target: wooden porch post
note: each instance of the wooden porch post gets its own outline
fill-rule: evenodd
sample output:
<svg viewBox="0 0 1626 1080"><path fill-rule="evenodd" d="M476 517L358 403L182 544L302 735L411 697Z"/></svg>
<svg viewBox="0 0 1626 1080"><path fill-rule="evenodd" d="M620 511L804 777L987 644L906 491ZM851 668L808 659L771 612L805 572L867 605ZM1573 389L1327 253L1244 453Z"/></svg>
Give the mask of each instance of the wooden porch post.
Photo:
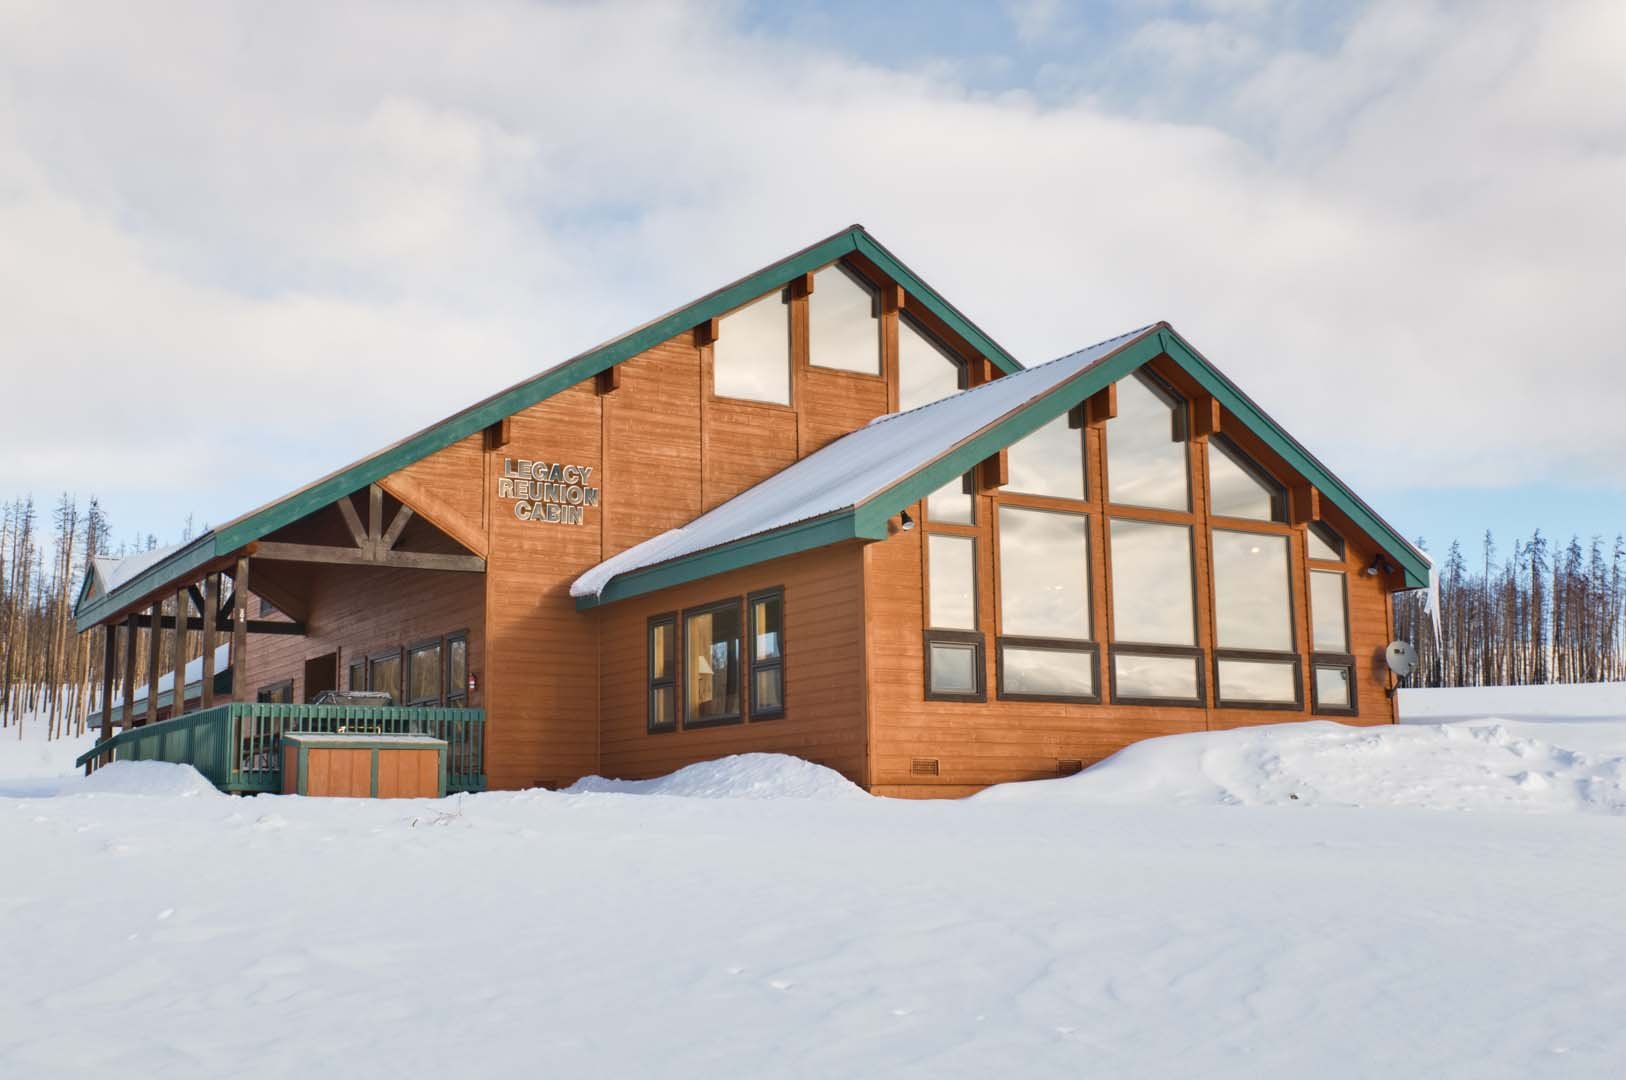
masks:
<svg viewBox="0 0 1626 1080"><path fill-rule="evenodd" d="M211 573L206 576L204 590L204 609L201 613L203 626L201 634L202 662L202 685L200 706L205 709L214 706L214 689L216 637L216 624L219 608L219 573Z"/></svg>
<svg viewBox="0 0 1626 1080"><path fill-rule="evenodd" d="M117 624L109 623L103 625L104 637L104 660L103 669L101 741L105 742L112 737L112 715L113 687L115 679L117 663ZM87 775L101 762L93 758L86 766Z"/></svg>
<svg viewBox="0 0 1626 1080"><path fill-rule="evenodd" d="M184 585L177 588L175 595L175 605L176 619L173 635L174 669L174 687L172 709L172 718L181 717L185 711L185 685L186 651L189 599Z"/></svg>
<svg viewBox="0 0 1626 1080"><path fill-rule="evenodd" d="M137 661L137 614L131 613L126 619L124 640L125 656L121 726L127 731L132 727L134 718L133 703Z"/></svg>
<svg viewBox="0 0 1626 1080"><path fill-rule="evenodd" d="M233 699L239 701L246 701L248 691L246 669L246 652L248 636L249 570L249 560L245 555L237 560L233 581L233 620L230 659L233 671Z"/></svg>
<svg viewBox="0 0 1626 1080"><path fill-rule="evenodd" d="M160 633L162 609L161 599L156 599L151 603L148 633L148 665L147 669L148 685L148 692L144 723L151 724L157 722L160 651Z"/></svg>

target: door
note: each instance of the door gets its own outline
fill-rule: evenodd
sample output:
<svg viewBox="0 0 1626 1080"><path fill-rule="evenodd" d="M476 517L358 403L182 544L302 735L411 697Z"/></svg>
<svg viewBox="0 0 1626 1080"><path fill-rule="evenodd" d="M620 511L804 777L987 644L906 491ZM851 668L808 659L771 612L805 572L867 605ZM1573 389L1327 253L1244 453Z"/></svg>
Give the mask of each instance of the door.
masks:
<svg viewBox="0 0 1626 1080"><path fill-rule="evenodd" d="M304 699L307 704L313 701L316 696L324 692L338 689L338 654L334 652L306 660L304 664Z"/></svg>

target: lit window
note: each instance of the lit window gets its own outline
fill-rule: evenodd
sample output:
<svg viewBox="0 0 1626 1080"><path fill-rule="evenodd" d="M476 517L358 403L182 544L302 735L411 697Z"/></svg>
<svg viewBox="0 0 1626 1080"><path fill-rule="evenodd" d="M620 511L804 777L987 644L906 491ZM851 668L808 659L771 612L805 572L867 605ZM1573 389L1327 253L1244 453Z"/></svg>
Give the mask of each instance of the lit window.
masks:
<svg viewBox="0 0 1626 1080"><path fill-rule="evenodd" d="M1268 521L1285 521L1286 498L1285 489L1239 450L1224 440L1217 437L1210 440L1208 457L1211 513L1217 516Z"/></svg>
<svg viewBox="0 0 1626 1080"><path fill-rule="evenodd" d="M1118 505L1189 510L1189 489L1183 404L1173 394L1135 374L1116 383L1117 416L1106 424L1109 501Z"/></svg>
<svg viewBox="0 0 1626 1080"><path fill-rule="evenodd" d="M649 684L647 730L652 733L676 730L677 725L676 704L676 615L665 615L651 620L649 624Z"/></svg>
<svg viewBox="0 0 1626 1080"><path fill-rule="evenodd" d="M785 710L784 695L784 634L783 629L784 607L782 590L753 595L749 600L751 653L750 657L751 689L750 709L752 720L782 716Z"/></svg>
<svg viewBox="0 0 1626 1080"><path fill-rule="evenodd" d="M878 293L838 263L814 273L814 289L809 298L809 355L812 366L875 375L881 374L880 329Z"/></svg>
<svg viewBox="0 0 1626 1080"><path fill-rule="evenodd" d="M789 309L780 292L774 292L722 317L713 349L713 392L717 396L789 405L790 401Z"/></svg>
<svg viewBox="0 0 1626 1080"><path fill-rule="evenodd" d="M964 366L945 348L936 343L905 316L898 319L899 355L899 407L903 412L953 395L963 389Z"/></svg>
<svg viewBox="0 0 1626 1080"><path fill-rule="evenodd" d="M686 614L684 620L687 643L684 656L686 693L684 723L687 728L740 720L741 654L740 601L734 599Z"/></svg>
<svg viewBox="0 0 1626 1080"><path fill-rule="evenodd" d="M927 505L927 518L934 523L957 524L975 524L975 508L973 473L968 472L928 496Z"/></svg>
<svg viewBox="0 0 1626 1080"><path fill-rule="evenodd" d="M1009 474L1005 491L1080 500L1086 498L1084 433L1079 411L1073 410L1052 420L1007 448Z"/></svg>

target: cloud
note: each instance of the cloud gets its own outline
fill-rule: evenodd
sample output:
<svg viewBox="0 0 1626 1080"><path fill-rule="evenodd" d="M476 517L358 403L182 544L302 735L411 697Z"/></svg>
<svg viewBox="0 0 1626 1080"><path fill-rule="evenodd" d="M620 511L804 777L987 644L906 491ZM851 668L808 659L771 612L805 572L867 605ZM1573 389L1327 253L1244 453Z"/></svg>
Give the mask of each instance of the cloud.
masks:
<svg viewBox="0 0 1626 1080"><path fill-rule="evenodd" d="M1264 38L1249 7L1125 27L1113 57L1143 77L1042 99L1020 84L974 93L943 63L905 71L739 28L732 9L698 5L541 6L492 0L455 6L215 4L97 11L48 4L0 7L0 365L8 399L31 403L0 431L0 489L117 487L195 500L199 514L219 521L837 228L861 220L1017 354L1038 361L1154 318L1170 318L1268 409L1358 485L1491 485L1555 480L1614 487L1626 448L1619 254L1626 246L1626 131L1622 7L1608 3L1494 8L1378 3L1359 10L1323 45Z"/></svg>

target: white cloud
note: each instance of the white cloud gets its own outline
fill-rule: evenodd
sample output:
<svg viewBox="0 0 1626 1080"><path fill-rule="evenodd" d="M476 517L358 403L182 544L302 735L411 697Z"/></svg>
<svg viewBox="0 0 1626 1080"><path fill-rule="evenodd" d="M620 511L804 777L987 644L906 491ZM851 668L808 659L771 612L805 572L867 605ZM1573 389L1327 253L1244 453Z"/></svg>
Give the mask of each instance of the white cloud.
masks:
<svg viewBox="0 0 1626 1080"><path fill-rule="evenodd" d="M1143 98L1084 95L1044 105L1025 91L977 96L954 82L952 63L906 73L730 28L727 10L673 5L545 8L495 0L453 7L228 5L77 11L58 5L0 7L0 378L29 408L0 431L0 489L88 488L99 467L119 463L107 486L196 492L199 513L218 520L839 227L860 220L1019 355L1037 361L1153 318L1167 317L1356 484L1389 481L1398 456L1420 483L1484 484L1551 479L1614 486L1625 449L1620 253L1626 246L1622 7L1610 3L1494 8L1373 4L1323 52L1266 47L1239 21L1180 26L1181 63L1147 63ZM1209 95L1197 119L1166 93L1182 79ZM61 444L63 414L73 417L71 453L41 452ZM245 471L222 481L222 451Z"/></svg>

